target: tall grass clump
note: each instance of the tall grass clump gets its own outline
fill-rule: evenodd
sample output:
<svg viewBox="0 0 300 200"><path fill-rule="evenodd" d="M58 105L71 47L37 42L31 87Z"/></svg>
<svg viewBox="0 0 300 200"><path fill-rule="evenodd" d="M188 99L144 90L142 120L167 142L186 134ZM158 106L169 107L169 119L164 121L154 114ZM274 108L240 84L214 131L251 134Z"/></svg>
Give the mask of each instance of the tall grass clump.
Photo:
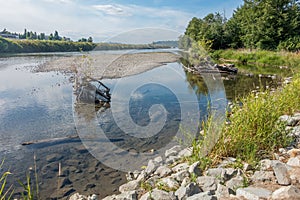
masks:
<svg viewBox="0 0 300 200"><path fill-rule="evenodd" d="M291 141L285 129L285 125L278 121L279 117L284 114L292 114L297 111L300 111L300 77L299 75L294 78L292 83L274 92L268 91L261 92L257 94L252 93L240 100L242 107L238 103L232 110L233 114L229 117L231 124L224 126L221 137L210 154L210 157L216 157L220 158L225 157L234 157L253 164L263 158L268 158L272 157L274 151L281 147L288 145Z"/></svg>
<svg viewBox="0 0 300 200"><path fill-rule="evenodd" d="M7 179L8 175L12 175L11 174L9 171L6 171L1 174L3 175L0 175L0 200L11 199L13 192L12 186L7 186ZM4 159L3 159L0 165L0 170L1 172L4 163Z"/></svg>

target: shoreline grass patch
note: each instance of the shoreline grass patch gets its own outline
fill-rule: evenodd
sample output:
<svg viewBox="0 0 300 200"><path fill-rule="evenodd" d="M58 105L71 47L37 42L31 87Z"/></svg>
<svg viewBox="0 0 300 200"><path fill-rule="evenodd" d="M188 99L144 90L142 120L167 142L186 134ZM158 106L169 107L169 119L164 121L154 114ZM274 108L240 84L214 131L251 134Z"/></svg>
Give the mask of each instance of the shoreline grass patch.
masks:
<svg viewBox="0 0 300 200"><path fill-rule="evenodd" d="M245 49L236 50L232 49L227 49L225 50L217 50L211 53L211 57L217 62L232 62L237 64L237 67L245 69L249 66L249 70L256 73L260 73L269 72L273 73L275 72L282 73L286 70L285 74L294 74L300 71L300 54L291 52L281 51L254 50L250 51ZM255 70L251 70L252 67L255 66Z"/></svg>
<svg viewBox="0 0 300 200"><path fill-rule="evenodd" d="M252 93L238 101L232 109L233 114L229 117L230 123L229 125L224 125L222 131L221 135L217 143L207 157L208 159L212 160L212 165L216 164L216 162L226 157L234 157L244 162L255 165L260 160L266 158L272 158L273 154L278 148L288 146L292 141L285 129L285 124L279 122L279 116L286 114L292 114L300 111L300 76L298 75L294 77L294 78L292 83L281 88L274 92L270 91L262 91L257 94ZM197 145L201 145L200 141ZM200 147L196 149L202 149ZM194 152L195 155L198 152Z"/></svg>

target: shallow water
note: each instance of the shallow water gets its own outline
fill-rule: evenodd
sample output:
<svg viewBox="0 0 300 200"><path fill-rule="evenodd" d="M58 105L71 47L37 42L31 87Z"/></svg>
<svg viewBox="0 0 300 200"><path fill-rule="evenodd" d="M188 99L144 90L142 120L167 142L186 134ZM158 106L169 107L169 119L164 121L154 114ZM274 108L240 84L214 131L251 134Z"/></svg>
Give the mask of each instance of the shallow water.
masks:
<svg viewBox="0 0 300 200"><path fill-rule="evenodd" d="M215 103L222 109L228 100L232 100L237 95L251 91L260 85L275 84L271 79L264 79L259 81L258 77L235 76L223 81L224 85L206 85L211 83L212 77L196 76L184 71L180 63L171 63L138 75L117 79L103 80L103 82L111 88L112 101L108 107L97 107L77 102L74 93L73 75L57 72L31 73L36 66L52 59L56 59L56 55L49 55L40 56L0 57L0 159L5 158L5 164L1 172L8 169L14 172L9 182L15 184L16 194L20 195L21 190L16 180L25 181L27 172L34 180L35 162L41 199L49 197L65 198L76 191L86 195L94 193L103 197L117 191L119 185L127 181L122 171L141 167L151 157L157 156L173 143L176 135L182 127L188 132L194 132L198 130L199 120L206 117L208 103L217 99L223 99L221 103ZM48 139L50 142L42 143L38 145L22 146L21 143L30 141ZM60 142L51 142L52 138L60 138L77 135L81 138L67 139ZM93 130L87 127L92 126Z"/></svg>

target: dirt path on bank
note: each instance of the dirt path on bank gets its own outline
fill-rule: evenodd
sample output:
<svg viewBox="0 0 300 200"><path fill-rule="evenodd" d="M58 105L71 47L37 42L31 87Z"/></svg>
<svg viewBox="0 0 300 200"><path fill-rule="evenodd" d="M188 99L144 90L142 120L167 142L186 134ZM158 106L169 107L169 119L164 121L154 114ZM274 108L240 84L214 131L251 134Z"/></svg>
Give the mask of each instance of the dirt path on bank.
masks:
<svg viewBox="0 0 300 200"><path fill-rule="evenodd" d="M45 63L36 68L34 72L58 71L67 72L72 72L78 75L83 76L88 76L96 79L111 78L118 78L138 74L147 71L156 67L161 66L167 63L177 62L181 56L172 53L166 52L154 52L152 53L146 53L124 54L102 54L92 55L94 54L80 56L66 57L56 59Z"/></svg>

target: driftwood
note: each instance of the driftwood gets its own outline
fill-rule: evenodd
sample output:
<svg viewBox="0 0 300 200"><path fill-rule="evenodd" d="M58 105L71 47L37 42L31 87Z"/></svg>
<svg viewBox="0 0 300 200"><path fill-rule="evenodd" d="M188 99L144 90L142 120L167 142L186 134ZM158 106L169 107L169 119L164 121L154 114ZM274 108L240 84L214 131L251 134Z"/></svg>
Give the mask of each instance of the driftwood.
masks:
<svg viewBox="0 0 300 200"><path fill-rule="evenodd" d="M41 140L37 140L25 142L21 143L21 145L25 146L34 145L38 145L35 147L40 147L51 146L59 144L69 143L74 142L82 142L81 138L77 135L72 135L74 136L69 136L58 138L53 138ZM86 137L82 139L88 142L88 140L96 142L121 142L125 140L121 138L115 138L103 139L95 137Z"/></svg>
<svg viewBox="0 0 300 200"><path fill-rule="evenodd" d="M74 135L72 136L68 136L60 138L54 138L39 140L30 141L21 143L21 145L25 146L30 145L37 144L41 145L41 144L58 143L65 143L70 142L70 140L76 139L80 139L78 135Z"/></svg>

